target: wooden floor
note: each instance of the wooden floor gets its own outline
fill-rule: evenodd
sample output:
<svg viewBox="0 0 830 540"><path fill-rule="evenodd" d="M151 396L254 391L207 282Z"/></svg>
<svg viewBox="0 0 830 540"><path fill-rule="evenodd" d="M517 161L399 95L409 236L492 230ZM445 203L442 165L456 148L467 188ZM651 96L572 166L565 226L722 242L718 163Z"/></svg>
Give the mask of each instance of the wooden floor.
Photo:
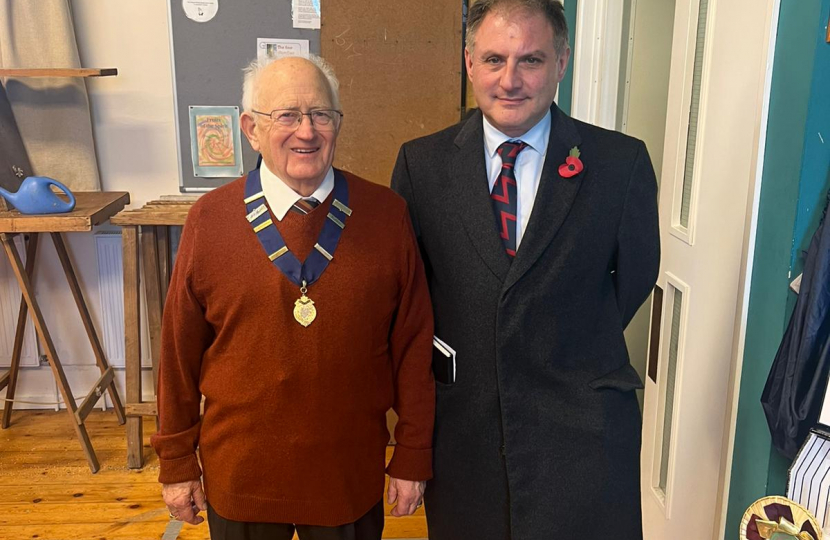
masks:
<svg viewBox="0 0 830 540"><path fill-rule="evenodd" d="M66 412L14 411L11 428L0 431L0 540L32 539L65 540L161 539L170 522L160 495L160 486L157 482L158 461L149 444L149 437L155 430L154 420L146 419L144 448L146 464L143 470L129 470L126 466L125 428L119 425L113 412L93 412L85 423L102 468L97 474L91 474ZM390 517L388 506L384 538L427 538L423 508L416 515L403 518ZM197 526L184 524L177 538L184 540L209 539L207 524Z"/></svg>

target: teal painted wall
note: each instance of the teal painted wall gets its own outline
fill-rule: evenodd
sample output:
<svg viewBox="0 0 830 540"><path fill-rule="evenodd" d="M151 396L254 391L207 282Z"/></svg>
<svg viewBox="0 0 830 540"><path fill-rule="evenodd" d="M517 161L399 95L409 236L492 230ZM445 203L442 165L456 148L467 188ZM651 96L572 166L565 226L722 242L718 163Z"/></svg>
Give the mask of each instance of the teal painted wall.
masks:
<svg viewBox="0 0 830 540"><path fill-rule="evenodd" d="M736 538L742 513L756 499L767 494L784 493L789 462L772 449L767 425L760 403L761 393L795 301L788 291L791 269L793 278L801 268L800 252L809 241L823 207L822 201L828 178L827 144L823 149L816 146L820 124L824 126L830 144L830 117L826 100L830 74L830 45L824 43L825 26L830 8L830 0L782 0L775 54L757 233L750 294L745 351L743 362L725 538Z"/></svg>
<svg viewBox="0 0 830 540"><path fill-rule="evenodd" d="M827 97L830 86L830 44L826 43L826 24L821 24L817 33L810 97L803 141L804 145L800 171L798 199L790 264L792 277L802 273L806 251L818 226L825 206L827 191L830 186L830 138L825 139L830 133L830 102ZM767 494L784 494L790 461L771 448ZM823 0L818 21L827 21L830 16L830 0ZM794 307L798 295L788 289L787 320Z"/></svg>
<svg viewBox="0 0 830 540"><path fill-rule="evenodd" d="M808 248L813 233L818 226L824 206L826 193L830 179L830 171L827 166L830 162L830 44L825 42L826 26L821 24L815 54L812 85L804 138L804 150L801 171L797 216L794 233L794 243L791 263L794 269L792 275L798 275L802 270L804 259L803 254ZM830 1L823 0L819 21L827 21L830 16ZM794 305L797 296L793 293L790 299Z"/></svg>
<svg viewBox="0 0 830 540"><path fill-rule="evenodd" d="M572 51L570 65L564 77L560 83L558 105L565 113L570 115L572 103L573 83L573 53L575 40L576 18L578 0L566 0L564 5L567 22L569 30L569 43Z"/></svg>

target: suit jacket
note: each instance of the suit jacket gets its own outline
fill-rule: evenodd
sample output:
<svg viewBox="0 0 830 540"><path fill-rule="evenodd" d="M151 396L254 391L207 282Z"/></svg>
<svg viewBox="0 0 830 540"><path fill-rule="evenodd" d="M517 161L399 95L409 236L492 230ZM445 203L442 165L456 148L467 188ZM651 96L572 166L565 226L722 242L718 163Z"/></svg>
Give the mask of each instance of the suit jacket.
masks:
<svg viewBox="0 0 830 540"><path fill-rule="evenodd" d="M403 144L393 174L392 187L406 199L423 255L433 302L436 335L457 352L456 382L448 386L437 383L434 443L434 479L427 486L426 507L431 540L461 540L642 539L639 466L641 418L634 390L643 384L630 364L622 331L653 288L659 267L659 244L656 179L644 144L636 139L573 120L553 105L551 134L534 208L515 259L511 263L498 234L486 180L482 117L479 110L459 124L432 135ZM572 178L562 178L557 171L574 145L580 148L584 171Z"/></svg>

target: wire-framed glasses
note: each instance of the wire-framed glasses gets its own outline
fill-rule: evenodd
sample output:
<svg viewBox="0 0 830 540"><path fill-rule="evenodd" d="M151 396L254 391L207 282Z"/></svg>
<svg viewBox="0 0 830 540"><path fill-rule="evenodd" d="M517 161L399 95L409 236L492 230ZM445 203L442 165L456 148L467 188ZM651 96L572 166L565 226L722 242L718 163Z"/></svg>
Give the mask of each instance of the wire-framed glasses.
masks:
<svg viewBox="0 0 830 540"><path fill-rule="evenodd" d="M315 109L305 113L294 109L275 109L269 113L253 110L254 113L270 117L274 125L282 129L291 130L297 129L301 123L304 116L308 116L314 128L319 131L335 131L338 127L343 115L341 111L330 109Z"/></svg>

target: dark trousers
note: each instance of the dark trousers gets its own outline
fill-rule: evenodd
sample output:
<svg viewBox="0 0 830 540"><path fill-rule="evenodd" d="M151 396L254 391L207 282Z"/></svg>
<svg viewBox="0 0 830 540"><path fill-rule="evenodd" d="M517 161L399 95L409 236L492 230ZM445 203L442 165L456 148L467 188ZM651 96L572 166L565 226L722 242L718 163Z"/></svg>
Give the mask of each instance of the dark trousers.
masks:
<svg viewBox="0 0 830 540"><path fill-rule="evenodd" d="M384 523L384 510L382 501L354 523L333 527L270 523L239 522L226 519L217 514L209 504L207 513L211 540L293 540L295 529L300 540L381 540Z"/></svg>

